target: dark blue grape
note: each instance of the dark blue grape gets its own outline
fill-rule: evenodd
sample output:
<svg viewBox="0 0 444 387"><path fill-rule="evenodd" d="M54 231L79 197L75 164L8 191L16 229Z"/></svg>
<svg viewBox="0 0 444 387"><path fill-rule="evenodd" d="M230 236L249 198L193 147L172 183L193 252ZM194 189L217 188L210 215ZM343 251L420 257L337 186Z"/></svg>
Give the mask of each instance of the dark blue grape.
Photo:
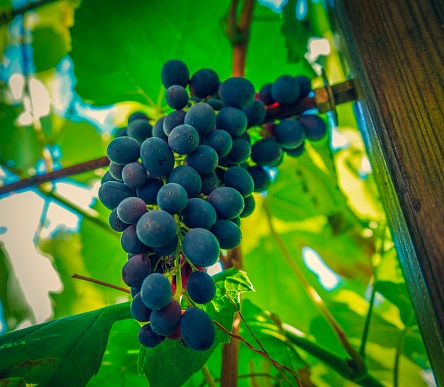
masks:
<svg viewBox="0 0 444 387"><path fill-rule="evenodd" d="M231 135L227 131L218 129L211 132L204 140L204 144L211 147L215 150L219 157L223 157L227 155L231 150L233 141Z"/></svg>
<svg viewBox="0 0 444 387"><path fill-rule="evenodd" d="M164 133L168 136L170 133L176 126L184 124L184 121L186 113L182 110L177 110L168 114L163 121L163 129Z"/></svg>
<svg viewBox="0 0 444 387"><path fill-rule="evenodd" d="M211 98L205 102L210 105L215 111L218 111L222 109L225 105L224 104L220 99L216 98Z"/></svg>
<svg viewBox="0 0 444 387"><path fill-rule="evenodd" d="M232 147L230 151L221 161L226 161L232 164L241 164L248 160L250 156L251 152L251 147L248 141L242 138L233 139Z"/></svg>
<svg viewBox="0 0 444 387"><path fill-rule="evenodd" d="M259 92L259 98L264 104L265 105L271 105L276 102L275 101L273 98L271 93L272 83L268 83L264 85Z"/></svg>
<svg viewBox="0 0 444 387"><path fill-rule="evenodd" d="M253 166L255 167L248 167L247 171L249 172L254 182L254 192L261 192L268 189L269 186L271 182L270 178L268 174L262 167L258 166Z"/></svg>
<svg viewBox="0 0 444 387"><path fill-rule="evenodd" d="M244 207L244 201L241 194L236 190L232 188L228 187L222 187L213 191L208 197L208 202L215 208L218 218L223 219L230 219L240 215Z"/></svg>
<svg viewBox="0 0 444 387"><path fill-rule="evenodd" d="M229 220L234 223L239 227L241 226L241 221L239 216L231 219ZM244 209L245 211L245 206ZM245 199L244 200L245 202Z"/></svg>
<svg viewBox="0 0 444 387"><path fill-rule="evenodd" d="M167 278L163 274L157 273L152 273L146 277L142 284L141 289L141 296L143 301L146 306L154 311L155 310L161 309L168 305L172 297L172 289L171 284Z"/></svg>
<svg viewBox="0 0 444 387"><path fill-rule="evenodd" d="M126 262L122 269L122 278L126 285L133 287L141 287L143 282L147 276L151 273L151 262L147 254L136 254Z"/></svg>
<svg viewBox="0 0 444 387"><path fill-rule="evenodd" d="M281 160L283 153L281 146L273 139L268 138L258 140L252 147L251 158L257 165L262 166L275 166L277 162Z"/></svg>
<svg viewBox="0 0 444 387"><path fill-rule="evenodd" d="M166 116L162 116L164 117L160 117L156 122L153 127L152 134L153 132L153 137L157 137L162 139L167 142L168 141L168 137L165 133L163 129L163 123L165 119Z"/></svg>
<svg viewBox="0 0 444 387"><path fill-rule="evenodd" d="M185 116L184 123L190 125L196 129L200 136L204 136L210 133L213 129L216 123L216 115L212 107L206 103L198 103L189 109Z"/></svg>
<svg viewBox="0 0 444 387"><path fill-rule="evenodd" d="M147 246L138 238L136 230L136 225L132 224L124 230L121 236L121 245L123 250L128 253L135 254L139 254L148 250L148 246Z"/></svg>
<svg viewBox="0 0 444 387"><path fill-rule="evenodd" d="M180 324L180 328L183 342L191 349L197 351L204 351L210 349L214 343L216 335L215 326L210 316L204 311L196 307L189 307L182 316Z"/></svg>
<svg viewBox="0 0 444 387"><path fill-rule="evenodd" d="M212 277L205 272L201 271L194 271L189 277L187 283L187 292L191 299L195 302L201 304L205 304L211 301L214 297L216 293L216 287Z"/></svg>
<svg viewBox="0 0 444 387"><path fill-rule="evenodd" d="M151 247L158 247L165 246L171 242L176 235L176 223L172 215L165 211L161 210L152 210L141 217L137 223L137 235L142 242Z"/></svg>
<svg viewBox="0 0 444 387"><path fill-rule="evenodd" d="M140 287L131 287L130 290L131 296L134 298L139 292L140 294Z"/></svg>
<svg viewBox="0 0 444 387"><path fill-rule="evenodd" d="M219 186L219 181L217 176L214 171L213 173L207 174L202 174L200 175L202 182L202 186L201 193L205 195L208 195Z"/></svg>
<svg viewBox="0 0 444 387"><path fill-rule="evenodd" d="M215 236L208 230L201 228L194 228L185 234L182 245L185 256L194 266L205 267L210 266L217 262L220 252L220 246Z"/></svg>
<svg viewBox="0 0 444 387"><path fill-rule="evenodd" d="M98 196L100 200L107 208L112 210L118 206L121 201L129 197L135 196L129 187L122 183L117 181L108 181L101 185L98 192Z"/></svg>
<svg viewBox="0 0 444 387"><path fill-rule="evenodd" d="M291 104L297 100L299 96L300 92L299 82L293 77L289 75L283 75L276 80L273 84L271 88L271 93L274 100L280 104L285 105Z"/></svg>
<svg viewBox="0 0 444 387"><path fill-rule="evenodd" d="M245 114L247 118L247 127L249 128L254 126L258 126L263 124L266 116L266 110L263 102L259 100L254 100L251 104L243 107L242 110Z"/></svg>
<svg viewBox="0 0 444 387"><path fill-rule="evenodd" d="M131 197L125 199L118 205L117 210L117 214L120 219L124 222L128 224L136 224L140 217L146 213L146 203L141 199L137 197Z"/></svg>
<svg viewBox="0 0 444 387"><path fill-rule="evenodd" d="M182 109L187 106L189 98L188 93L185 88L179 85L174 85L169 87L166 91L165 98L167 104L172 108L177 110Z"/></svg>
<svg viewBox="0 0 444 387"><path fill-rule="evenodd" d="M198 173L203 174L208 174L214 172L218 164L219 159L216 151L212 148L206 145L199 145L194 152L187 155L186 159L187 165L195 169Z"/></svg>
<svg viewBox="0 0 444 387"><path fill-rule="evenodd" d="M103 176L101 179L101 185L102 185L107 182L112 181L116 181L112 176L110 172L108 170Z"/></svg>
<svg viewBox="0 0 444 387"><path fill-rule="evenodd" d="M168 244L164 246L158 247L152 247L152 249L153 251L161 256L166 256L173 253L176 250L178 243L177 235L173 240L173 241Z"/></svg>
<svg viewBox="0 0 444 387"><path fill-rule="evenodd" d="M216 72L211 69L205 68L200 70L199 70L193 74L190 80L189 85L191 95L200 98L205 98L217 92L219 84L219 78Z"/></svg>
<svg viewBox="0 0 444 387"><path fill-rule="evenodd" d="M147 180L147 172L144 166L138 162L133 162L125 165L122 171L122 178L124 183L131 188L135 189L143 185Z"/></svg>
<svg viewBox="0 0 444 387"><path fill-rule="evenodd" d="M284 150L287 155L295 158L301 156L305 151L305 145L303 142L300 146L294 149L286 149Z"/></svg>
<svg viewBox="0 0 444 387"><path fill-rule="evenodd" d="M109 224L111 228L115 231L119 232L123 232L129 225L121 220L118 216L117 213L117 208L116 208L111 211L111 212L109 216Z"/></svg>
<svg viewBox="0 0 444 387"><path fill-rule="evenodd" d="M143 302L140 292L134 296L130 306L130 311L133 318L140 322L147 322L149 321L152 310L146 306Z"/></svg>
<svg viewBox="0 0 444 387"><path fill-rule="evenodd" d="M297 121L292 119L284 119L276 126L274 131L276 140L284 149L295 149L303 143L305 137L304 132L303 126Z"/></svg>
<svg viewBox="0 0 444 387"><path fill-rule="evenodd" d="M180 185L176 183L168 183L159 190L157 197L157 202L161 210L163 210L171 214L176 214L180 213L184 210L187 205L188 198L187 193L184 188Z"/></svg>
<svg viewBox="0 0 444 387"><path fill-rule="evenodd" d="M161 81L163 85L166 89L174 85L178 85L186 87L189 81L189 72L188 68L185 63L180 60L171 59L173 60L166 61L161 70Z"/></svg>
<svg viewBox="0 0 444 387"><path fill-rule="evenodd" d="M122 171L124 167L124 165L120 165L113 162L110 162L109 169L110 174L113 178L114 180L119 181L123 181L122 175Z"/></svg>
<svg viewBox="0 0 444 387"><path fill-rule="evenodd" d="M143 165L150 174L155 177L166 177L173 170L175 161L173 153L167 143L161 139L156 137L152 137L144 141L140 150L140 154Z"/></svg>
<svg viewBox="0 0 444 387"><path fill-rule="evenodd" d="M191 153L196 149L199 144L199 135L195 128L190 125L186 124L182 124L175 127L170 133L168 137L168 143L171 149L175 152L179 154L187 154Z"/></svg>
<svg viewBox="0 0 444 387"><path fill-rule="evenodd" d="M255 94L255 90L253 84L248 80L244 78L240 77L232 77L224 81L219 87L218 93L220 98L224 103L225 105L240 108L249 104L254 100Z"/></svg>
<svg viewBox="0 0 444 387"><path fill-rule="evenodd" d="M217 217L216 212L213 206L204 199L196 198L189 199L186 207L182 212L182 217L183 221L188 227L193 228L200 228L209 229L215 224Z"/></svg>
<svg viewBox="0 0 444 387"><path fill-rule="evenodd" d="M115 134L115 138L119 137L128 136L127 129L127 127L121 127L123 128L119 128Z"/></svg>
<svg viewBox="0 0 444 387"><path fill-rule="evenodd" d="M227 250L232 249L236 247L240 244L242 238L242 234L240 229L235 223L230 220L222 219L218 219L214 226L209 230L214 234L218 241L221 249L225 249Z"/></svg>
<svg viewBox="0 0 444 387"><path fill-rule="evenodd" d="M158 192L163 185L163 181L161 179L153 177L149 177L145 183L141 186L136 189L137 197L141 198L147 204L157 204L157 196Z"/></svg>
<svg viewBox="0 0 444 387"><path fill-rule="evenodd" d="M255 208L255 200L253 196L254 195L251 195L245 198L244 197L244 201L245 205L243 210L241 214L240 213L240 218L243 218L248 216L252 214Z"/></svg>
<svg viewBox="0 0 444 387"><path fill-rule="evenodd" d="M153 331L163 336L167 336L173 334L179 327L180 321L182 316L182 312L181 307L178 301L173 298L169 302L164 308L157 310L153 310L150 317L150 324Z"/></svg>
<svg viewBox="0 0 444 387"><path fill-rule="evenodd" d="M149 348L153 348L160 344L165 340L165 336L161 336L154 332L151 327L150 324L146 324L140 328L138 336L139 342L144 346Z"/></svg>
<svg viewBox="0 0 444 387"><path fill-rule="evenodd" d="M247 117L243 111L234 107L227 106L220 110L217 116L216 123L216 127L223 130L227 131L232 137L238 137L242 135L245 131L247 127Z"/></svg>
<svg viewBox="0 0 444 387"><path fill-rule="evenodd" d="M128 126L127 130L128 136L129 136L135 139L140 143L141 143L146 139L150 137L152 137L152 131L153 127L152 126L147 120L143 119L136 119L129 123Z"/></svg>
<svg viewBox="0 0 444 387"><path fill-rule="evenodd" d="M299 98L306 98L312 89L311 85L311 81L309 77L302 75L298 75L300 76L296 76L295 79L299 84L300 89L300 93Z"/></svg>
<svg viewBox="0 0 444 387"><path fill-rule="evenodd" d="M107 155L110 160L116 164L123 165L135 161L139 158L140 152L140 143L136 140L130 137L123 136L114 139L110 142L107 148Z"/></svg>
<svg viewBox="0 0 444 387"><path fill-rule="evenodd" d="M147 121L149 120L149 118L145 113L140 111L136 111L129 116L127 120L128 124L135 120L141 119Z"/></svg>
<svg viewBox="0 0 444 387"><path fill-rule="evenodd" d="M326 135L327 131L327 127L324 121L317 115L307 114L308 115L303 115L298 118L299 121L303 126L306 138L312 141L320 140Z"/></svg>
<svg viewBox="0 0 444 387"><path fill-rule="evenodd" d="M245 169L241 167L236 166L230 168L225 172L224 177L224 186L229 187L236 189L244 197L250 196L254 189L254 182L251 176Z"/></svg>
<svg viewBox="0 0 444 387"><path fill-rule="evenodd" d="M202 182L198 172L191 167L186 165L175 167L168 177L168 183L176 183L180 185L184 188L187 193L189 198L197 196L200 192L202 187Z"/></svg>

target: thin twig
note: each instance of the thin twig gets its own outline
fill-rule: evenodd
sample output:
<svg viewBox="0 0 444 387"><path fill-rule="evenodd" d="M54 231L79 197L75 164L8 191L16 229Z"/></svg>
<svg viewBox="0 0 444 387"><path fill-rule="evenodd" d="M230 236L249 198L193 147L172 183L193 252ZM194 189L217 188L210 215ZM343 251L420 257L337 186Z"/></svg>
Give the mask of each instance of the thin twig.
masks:
<svg viewBox="0 0 444 387"><path fill-rule="evenodd" d="M130 294L130 290L119 286L115 285L102 281L88 277L76 274L74 274L71 278L83 280L89 282L95 283L96 284L114 289L120 291Z"/></svg>
<svg viewBox="0 0 444 387"><path fill-rule="evenodd" d="M203 382L205 383L209 386L212 387L216 387L215 381L212 376L206 364L205 363L201 370L204 376L205 381Z"/></svg>

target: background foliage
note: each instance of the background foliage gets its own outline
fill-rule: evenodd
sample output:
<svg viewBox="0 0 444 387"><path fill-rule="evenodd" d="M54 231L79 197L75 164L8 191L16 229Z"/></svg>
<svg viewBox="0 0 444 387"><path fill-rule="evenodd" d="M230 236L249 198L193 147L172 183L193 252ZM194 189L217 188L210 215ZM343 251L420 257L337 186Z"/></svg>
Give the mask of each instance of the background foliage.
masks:
<svg viewBox="0 0 444 387"><path fill-rule="evenodd" d="M340 127L332 128L327 139L309 145L306 153L296 160L287 158L278 171L271 171L276 180L268 191L256 196L257 208L254 214L243 221L243 265L247 273L226 271L215 277L236 299L239 292L256 289L243 295L241 310L252 331L273 359L299 373L303 386L352 386L345 362L348 354L294 272L299 270L318 293L346 333L352 345L364 353L369 374L384 385L417 386L433 385L429 365L408 297L361 137L356 127L351 104L339 106ZM0 26L1 67L0 78L0 175L3 184L103 156L111 136L132 111L143 110L156 120L165 107L159 76L161 65L170 58L180 58L188 64L191 73L206 66L215 70L223 80L231 75L231 43L227 36L230 2L154 0L146 2L110 0L106 2L84 1L56 1ZM156 351L138 350L137 323L128 318L127 294L70 278L75 273L123 286L119 271L125 259L117 234L107 227L108 210L98 203L96 194L103 168L10 195L0 196L0 332L15 331L0 337L0 386L53 385L60 382L70 386L147 385L145 374L152 386L201 385L203 377L199 370L205 362L215 381L221 377L221 345L198 356L168 340ZM255 5L246 57L245 75L258 88L284 74L309 74L315 87L322 84L317 72L323 65L332 84L345 80L322 2L290 0L280 8L262 1ZM239 385L282 385L282 377L266 358L241 345L239 359ZM229 330L235 307L222 297L218 305L210 305ZM24 1L0 0L0 7L20 7ZM243 323L240 334L250 343L256 341ZM228 336L222 333L219 340L226 341ZM319 47L328 49L320 56Z"/></svg>

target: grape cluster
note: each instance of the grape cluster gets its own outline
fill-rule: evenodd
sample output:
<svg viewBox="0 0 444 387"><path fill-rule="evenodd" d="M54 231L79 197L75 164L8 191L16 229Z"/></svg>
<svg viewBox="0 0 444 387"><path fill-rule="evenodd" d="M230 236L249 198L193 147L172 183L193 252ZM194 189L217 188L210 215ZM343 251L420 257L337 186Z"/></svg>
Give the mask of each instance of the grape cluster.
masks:
<svg viewBox="0 0 444 387"><path fill-rule="evenodd" d="M216 285L205 269L217 262L221 249L228 250L238 246L243 238L240 227L241 219L251 214L256 206L252 193L266 190L271 182L266 167L274 167L282 163L283 155L296 156L302 153L305 139L317 140L327 132L323 121L314 115L285 119L275 123L264 124L267 110L273 106L291 104L309 94L311 88L309 78L284 76L263 87L257 95L253 84L245 78L233 77L222 82L212 69L201 69L191 76L186 65L181 60L171 60L165 63L161 71L161 80L166 90L165 99L172 111L152 124L145 114L138 112L128 117L128 126L120 130L107 149L110 165L99 190L99 199L110 210L109 223L112 229L121 233L121 246L129 257L122 270L123 281L130 287L132 296L131 311L134 318L143 324L139 333L139 340L144 346L155 347L165 339L180 340L190 349L198 351L209 349L215 341L215 327L211 317L199 306L211 302L216 293Z"/></svg>

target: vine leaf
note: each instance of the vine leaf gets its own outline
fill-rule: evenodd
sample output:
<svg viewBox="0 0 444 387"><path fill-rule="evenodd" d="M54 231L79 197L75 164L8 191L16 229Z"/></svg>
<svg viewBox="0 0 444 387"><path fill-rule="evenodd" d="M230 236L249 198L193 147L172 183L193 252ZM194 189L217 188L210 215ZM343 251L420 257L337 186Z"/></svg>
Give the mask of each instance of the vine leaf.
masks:
<svg viewBox="0 0 444 387"><path fill-rule="evenodd" d="M77 387L85 386L91 377L97 373L106 347L110 330L115 321L130 318L129 303L123 303L106 307L92 312L71 316L22 329L0 336L0 379L15 378L23 378L27 384L36 384L40 387L60 385L67 387Z"/></svg>
<svg viewBox="0 0 444 387"><path fill-rule="evenodd" d="M142 347L139 356L139 373L145 374L150 384L157 387L164 387L181 385L195 373L199 371L220 343L224 343L229 341L229 335L217 329L216 341L212 348L206 351L201 352L193 351L185 347L180 341L172 340L166 340L159 346L151 349ZM235 312L239 309L239 293L241 293L253 290L252 284L244 272L233 269L228 269L214 276L217 291L213 301L203 306L203 309L215 320L222 324L227 330L231 331L233 321Z"/></svg>

